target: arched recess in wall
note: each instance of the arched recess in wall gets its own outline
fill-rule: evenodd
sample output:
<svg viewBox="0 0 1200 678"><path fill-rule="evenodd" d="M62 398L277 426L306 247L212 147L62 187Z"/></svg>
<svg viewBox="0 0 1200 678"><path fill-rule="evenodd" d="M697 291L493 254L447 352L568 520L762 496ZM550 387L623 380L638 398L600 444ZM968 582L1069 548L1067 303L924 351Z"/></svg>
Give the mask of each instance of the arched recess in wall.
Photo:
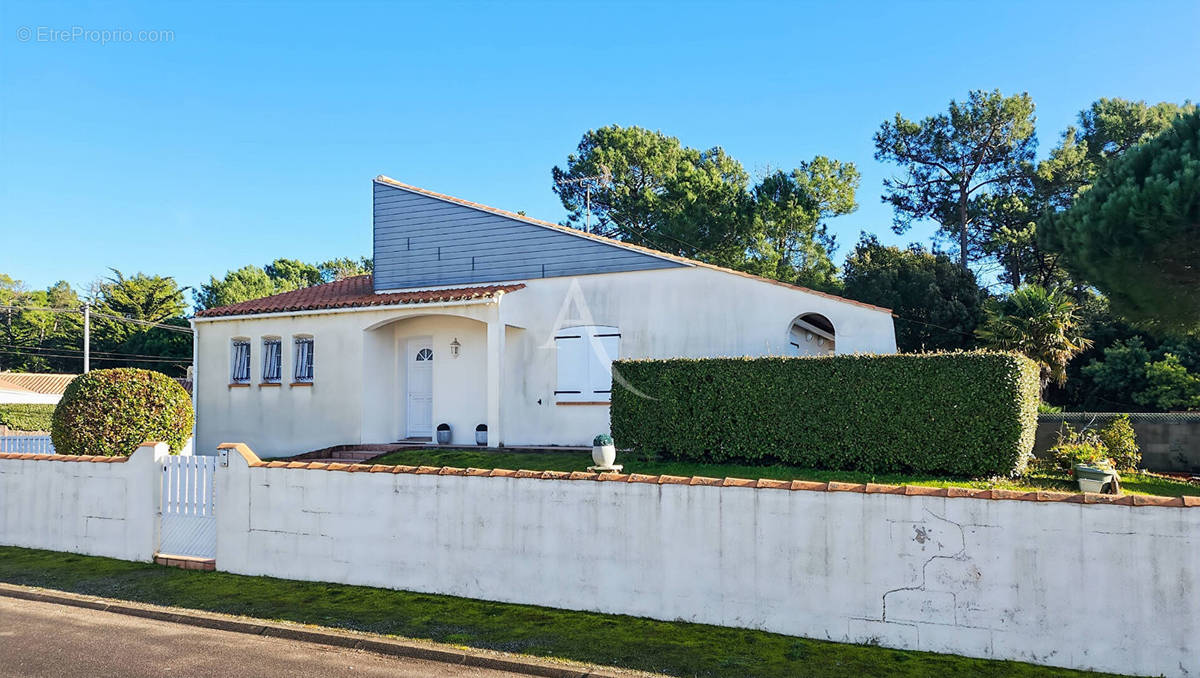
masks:
<svg viewBox="0 0 1200 678"><path fill-rule="evenodd" d="M798 316L792 321L788 329L788 342L792 355L808 356L819 355L831 355L835 353L836 347L836 334L834 326L828 318L818 313L806 313Z"/></svg>

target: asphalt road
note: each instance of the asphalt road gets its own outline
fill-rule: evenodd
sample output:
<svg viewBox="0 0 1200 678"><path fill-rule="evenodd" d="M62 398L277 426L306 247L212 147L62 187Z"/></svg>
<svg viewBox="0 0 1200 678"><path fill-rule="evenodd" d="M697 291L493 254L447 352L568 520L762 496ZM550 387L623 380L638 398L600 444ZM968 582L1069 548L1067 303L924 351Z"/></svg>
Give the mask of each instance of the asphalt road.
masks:
<svg viewBox="0 0 1200 678"><path fill-rule="evenodd" d="M0 597L0 677L29 678L40 677L85 676L89 678L154 676L232 678L263 677L389 676L397 678L436 677L509 678L518 674L379 655L362 651L195 627L82 608Z"/></svg>

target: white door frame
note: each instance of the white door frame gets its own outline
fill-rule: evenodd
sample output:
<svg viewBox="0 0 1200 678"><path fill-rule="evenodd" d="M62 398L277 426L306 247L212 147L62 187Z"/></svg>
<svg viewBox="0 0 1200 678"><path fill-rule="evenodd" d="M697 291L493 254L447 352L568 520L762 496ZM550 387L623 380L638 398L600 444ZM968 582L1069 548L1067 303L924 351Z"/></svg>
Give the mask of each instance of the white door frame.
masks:
<svg viewBox="0 0 1200 678"><path fill-rule="evenodd" d="M405 408L405 437L433 437L432 413L433 405L433 360L438 357L434 355L427 360L418 360L419 354L426 348L432 354L432 338L427 336L409 338L404 342L405 350L404 364L406 371L404 404ZM428 384L428 391L413 391L417 381L414 377L420 369L427 371L428 377L421 380L421 385ZM427 421L415 421L414 413L420 416L422 400L427 413Z"/></svg>

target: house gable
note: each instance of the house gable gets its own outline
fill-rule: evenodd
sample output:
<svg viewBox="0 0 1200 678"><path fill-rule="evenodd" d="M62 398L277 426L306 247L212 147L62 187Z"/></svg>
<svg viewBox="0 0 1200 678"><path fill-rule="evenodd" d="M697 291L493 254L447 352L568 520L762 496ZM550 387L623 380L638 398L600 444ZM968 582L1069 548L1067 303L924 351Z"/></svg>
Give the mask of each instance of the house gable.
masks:
<svg viewBox="0 0 1200 678"><path fill-rule="evenodd" d="M379 291L419 287L506 281L682 267L689 264L550 225L546 225L399 184L381 177L374 182L374 290Z"/></svg>

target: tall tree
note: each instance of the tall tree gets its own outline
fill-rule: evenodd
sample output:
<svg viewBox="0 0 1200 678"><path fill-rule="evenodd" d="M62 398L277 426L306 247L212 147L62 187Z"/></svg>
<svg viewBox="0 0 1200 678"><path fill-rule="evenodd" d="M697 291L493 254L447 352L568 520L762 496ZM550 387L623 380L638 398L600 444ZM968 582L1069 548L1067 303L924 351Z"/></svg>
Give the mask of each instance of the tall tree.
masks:
<svg viewBox="0 0 1200 678"><path fill-rule="evenodd" d="M320 271L317 266L296 260L279 258L273 261L264 268L265 273L273 281L276 292L283 292L295 290L320 284L324 282Z"/></svg>
<svg viewBox="0 0 1200 678"><path fill-rule="evenodd" d="M945 255L932 253L918 246L906 249L884 246L873 236L864 235L845 262L842 294L849 298L893 309L896 316L897 347L904 352L912 352L971 348L975 343L973 333L980 319L983 296L972 272L957 265Z"/></svg>
<svg viewBox="0 0 1200 678"><path fill-rule="evenodd" d="M827 219L853 212L858 207L855 196L861 175L852 163L843 163L820 155L809 162L804 162L790 173L776 171L763 178L753 189L756 222L755 230L760 236L760 244L752 250L752 258L763 269L755 272L783 281L819 288L828 287L837 272L831 256L836 246L835 237L828 232Z"/></svg>
<svg viewBox="0 0 1200 678"><path fill-rule="evenodd" d="M1080 319L1074 301L1061 292L1027 284L1017 289L1006 297L990 300L985 307L985 320L975 332L989 347L1020 352L1038 363L1041 369L1043 389L1052 381L1060 385L1066 382L1068 362L1089 346L1091 342L1083 335Z"/></svg>
<svg viewBox="0 0 1200 678"><path fill-rule="evenodd" d="M1060 251L1069 269L1077 278L1093 285L1109 297L1114 309L1130 318L1188 329L1200 327L1200 226L1200 120L1200 110L1176 117L1170 128L1148 141L1133 147L1107 165L1090 188L1081 194L1068 210L1043 218L1041 241L1048 248Z"/></svg>
<svg viewBox="0 0 1200 678"><path fill-rule="evenodd" d="M641 128L612 125L587 132L564 167L553 167L554 190L569 213L566 224L592 232L679 255L723 263L739 260L748 244L753 221L746 170L719 147L701 151L683 146L677 138Z"/></svg>
<svg viewBox="0 0 1200 678"><path fill-rule="evenodd" d="M120 344L133 334L140 331L138 324L125 322L103 317L105 315L150 322L160 322L184 316L186 308L184 293L187 288L180 288L172 277L138 273L132 276L127 276L117 269L111 269L113 275L99 283L92 301L98 314L96 330L112 344Z"/></svg>
<svg viewBox="0 0 1200 678"><path fill-rule="evenodd" d="M316 265L324 282L332 282L351 277L373 273L373 259L369 257L361 257L357 259L344 257L327 260Z"/></svg>
<svg viewBox="0 0 1200 678"><path fill-rule="evenodd" d="M198 311L260 298L371 272L373 267L371 258L363 257L358 259L344 258L331 259L315 265L295 260L279 258L264 267L249 265L228 272L220 279L210 275L210 280L193 293L195 305Z"/></svg>
<svg viewBox="0 0 1200 678"><path fill-rule="evenodd" d="M904 233L915 220L931 219L940 224L941 232L957 244L960 266L967 268L973 256L979 257L980 238L976 232L979 210L972 204L985 193L1022 179L1033 160L1036 147L1034 104L1028 93L1005 97L997 90L990 92L979 90L970 92L965 102L951 101L948 112L913 122L896 113L894 120L884 122L875 136L876 159L898 164L905 175L885 179L883 201L891 204L895 212L894 231Z"/></svg>

